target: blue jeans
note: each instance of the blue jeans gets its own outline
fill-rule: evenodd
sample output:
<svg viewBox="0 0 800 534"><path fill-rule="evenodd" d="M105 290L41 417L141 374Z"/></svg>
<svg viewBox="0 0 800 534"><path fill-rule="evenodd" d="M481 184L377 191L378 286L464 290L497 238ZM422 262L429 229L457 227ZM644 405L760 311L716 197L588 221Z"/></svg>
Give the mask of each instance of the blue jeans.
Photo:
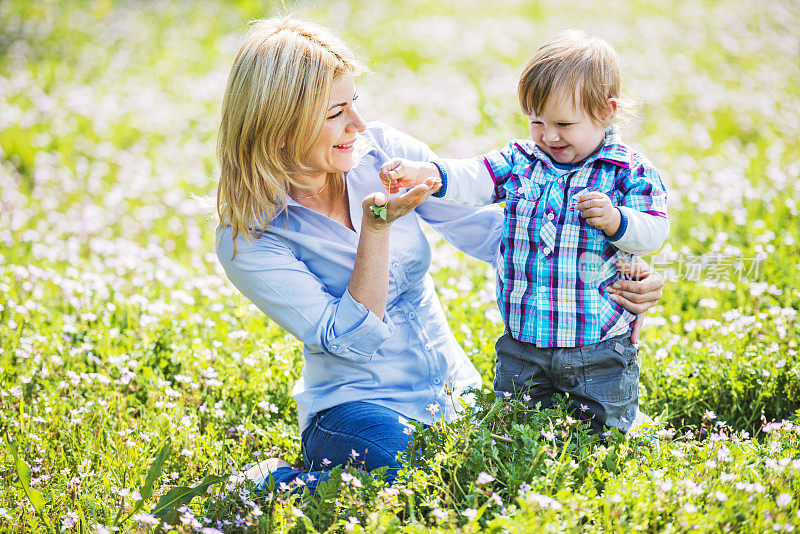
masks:
<svg viewBox="0 0 800 534"><path fill-rule="evenodd" d="M282 482L288 484L299 479L314 492L318 482L327 478L330 469L336 466L350 464L367 471L386 466L390 467L384 479L390 483L394 482L400 465L398 456L407 449L410 436L407 432L407 426L399 421L407 419L395 411L369 402L352 401L318 412L302 435L301 451L306 469L301 471L286 467L274 470L273 477L278 488ZM353 457L353 450L358 455Z"/></svg>

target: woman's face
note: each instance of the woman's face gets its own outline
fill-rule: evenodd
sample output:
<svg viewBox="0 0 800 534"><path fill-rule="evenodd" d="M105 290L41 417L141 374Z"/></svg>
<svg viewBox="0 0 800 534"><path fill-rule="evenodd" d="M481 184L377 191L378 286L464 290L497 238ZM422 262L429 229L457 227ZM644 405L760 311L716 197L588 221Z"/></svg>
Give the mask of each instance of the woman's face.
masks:
<svg viewBox="0 0 800 534"><path fill-rule="evenodd" d="M330 101L322 131L316 143L310 152L308 164L312 167L312 174L323 176L328 173L349 171L353 165L354 144L357 133L365 130L366 124L355 108L354 102L356 98L353 74L348 72L332 85Z"/></svg>

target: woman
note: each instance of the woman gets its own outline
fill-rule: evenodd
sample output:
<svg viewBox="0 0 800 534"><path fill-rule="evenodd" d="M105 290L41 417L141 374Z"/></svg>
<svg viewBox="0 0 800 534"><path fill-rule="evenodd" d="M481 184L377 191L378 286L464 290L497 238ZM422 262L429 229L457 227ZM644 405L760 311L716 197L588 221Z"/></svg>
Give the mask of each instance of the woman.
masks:
<svg viewBox="0 0 800 534"><path fill-rule="evenodd" d="M231 282L271 319L304 343L304 372L292 392L298 406L305 471L300 473L278 459L264 461L244 475L260 484L270 472L278 485L300 478L313 487L329 467L357 460L368 470L389 465L388 480L394 480L399 463L396 457L408 444L407 420L430 423L433 418L452 419L459 392L482 384L479 375L451 334L428 271L431 251L418 222L421 218L462 251L490 263L497 257L501 212L493 208L478 210L453 206L431 197L440 185L435 178L387 201L378 175L381 164L393 157L433 161L437 156L424 144L381 123L366 124L357 112L354 79L361 68L348 48L335 36L315 24L287 18L258 21L252 26L232 66L224 98L218 148L221 170L218 198L217 254ZM643 312L660 298L661 278L651 276L628 285L626 307L635 313ZM370 206L387 205L386 220L375 216Z"/></svg>

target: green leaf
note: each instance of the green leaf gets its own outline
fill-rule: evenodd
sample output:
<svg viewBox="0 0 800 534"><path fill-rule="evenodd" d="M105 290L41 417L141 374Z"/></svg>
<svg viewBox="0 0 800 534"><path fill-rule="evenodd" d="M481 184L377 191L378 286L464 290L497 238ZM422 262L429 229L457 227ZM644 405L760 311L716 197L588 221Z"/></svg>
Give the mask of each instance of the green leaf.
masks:
<svg viewBox="0 0 800 534"><path fill-rule="evenodd" d="M194 497L204 495L209 487L216 484L227 480L228 476L207 475L199 484L193 487L181 486L172 489L159 499L151 513L162 520L166 514L175 507L181 504L188 504Z"/></svg>
<svg viewBox="0 0 800 534"><path fill-rule="evenodd" d="M158 454L151 465L144 482L139 491L142 497L142 501L147 501L153 496L153 487L155 482L161 474L165 462L169 456L171 451L171 446L169 441L167 441Z"/></svg>
<svg viewBox="0 0 800 534"><path fill-rule="evenodd" d="M20 478L21 483L24 488L28 488L30 484L31 476L31 470L27 463L21 458L17 456L16 461L16 469L18 474Z"/></svg>
<svg viewBox="0 0 800 534"><path fill-rule="evenodd" d="M16 470L19 477L21 486L37 513L41 514L44 507L44 499L40 492L30 487L31 475L31 470L27 463L18 454L18 446L16 442L12 440L7 434L6 440L8 449L14 457Z"/></svg>
<svg viewBox="0 0 800 534"><path fill-rule="evenodd" d="M43 497L39 491L32 488L28 488L27 495L34 508L37 512L41 514L45 505Z"/></svg>
<svg viewBox="0 0 800 534"><path fill-rule="evenodd" d="M384 221L387 220L387 209L386 205L382 206L373 205L371 208L375 217L383 219Z"/></svg>

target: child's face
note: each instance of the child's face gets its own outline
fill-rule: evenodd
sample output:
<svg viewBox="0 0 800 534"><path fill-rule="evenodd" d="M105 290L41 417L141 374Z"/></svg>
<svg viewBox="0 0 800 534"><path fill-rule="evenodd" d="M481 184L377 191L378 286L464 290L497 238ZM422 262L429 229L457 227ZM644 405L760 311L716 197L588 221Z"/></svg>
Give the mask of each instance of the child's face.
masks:
<svg viewBox="0 0 800 534"><path fill-rule="evenodd" d="M604 141L605 125L594 122L582 106L576 107L573 98L558 98L559 94L550 97L540 115L529 115L531 138L541 150L548 154L555 161L562 164L575 164L585 159L595 152ZM608 120L612 118L616 102L609 101L610 113Z"/></svg>

